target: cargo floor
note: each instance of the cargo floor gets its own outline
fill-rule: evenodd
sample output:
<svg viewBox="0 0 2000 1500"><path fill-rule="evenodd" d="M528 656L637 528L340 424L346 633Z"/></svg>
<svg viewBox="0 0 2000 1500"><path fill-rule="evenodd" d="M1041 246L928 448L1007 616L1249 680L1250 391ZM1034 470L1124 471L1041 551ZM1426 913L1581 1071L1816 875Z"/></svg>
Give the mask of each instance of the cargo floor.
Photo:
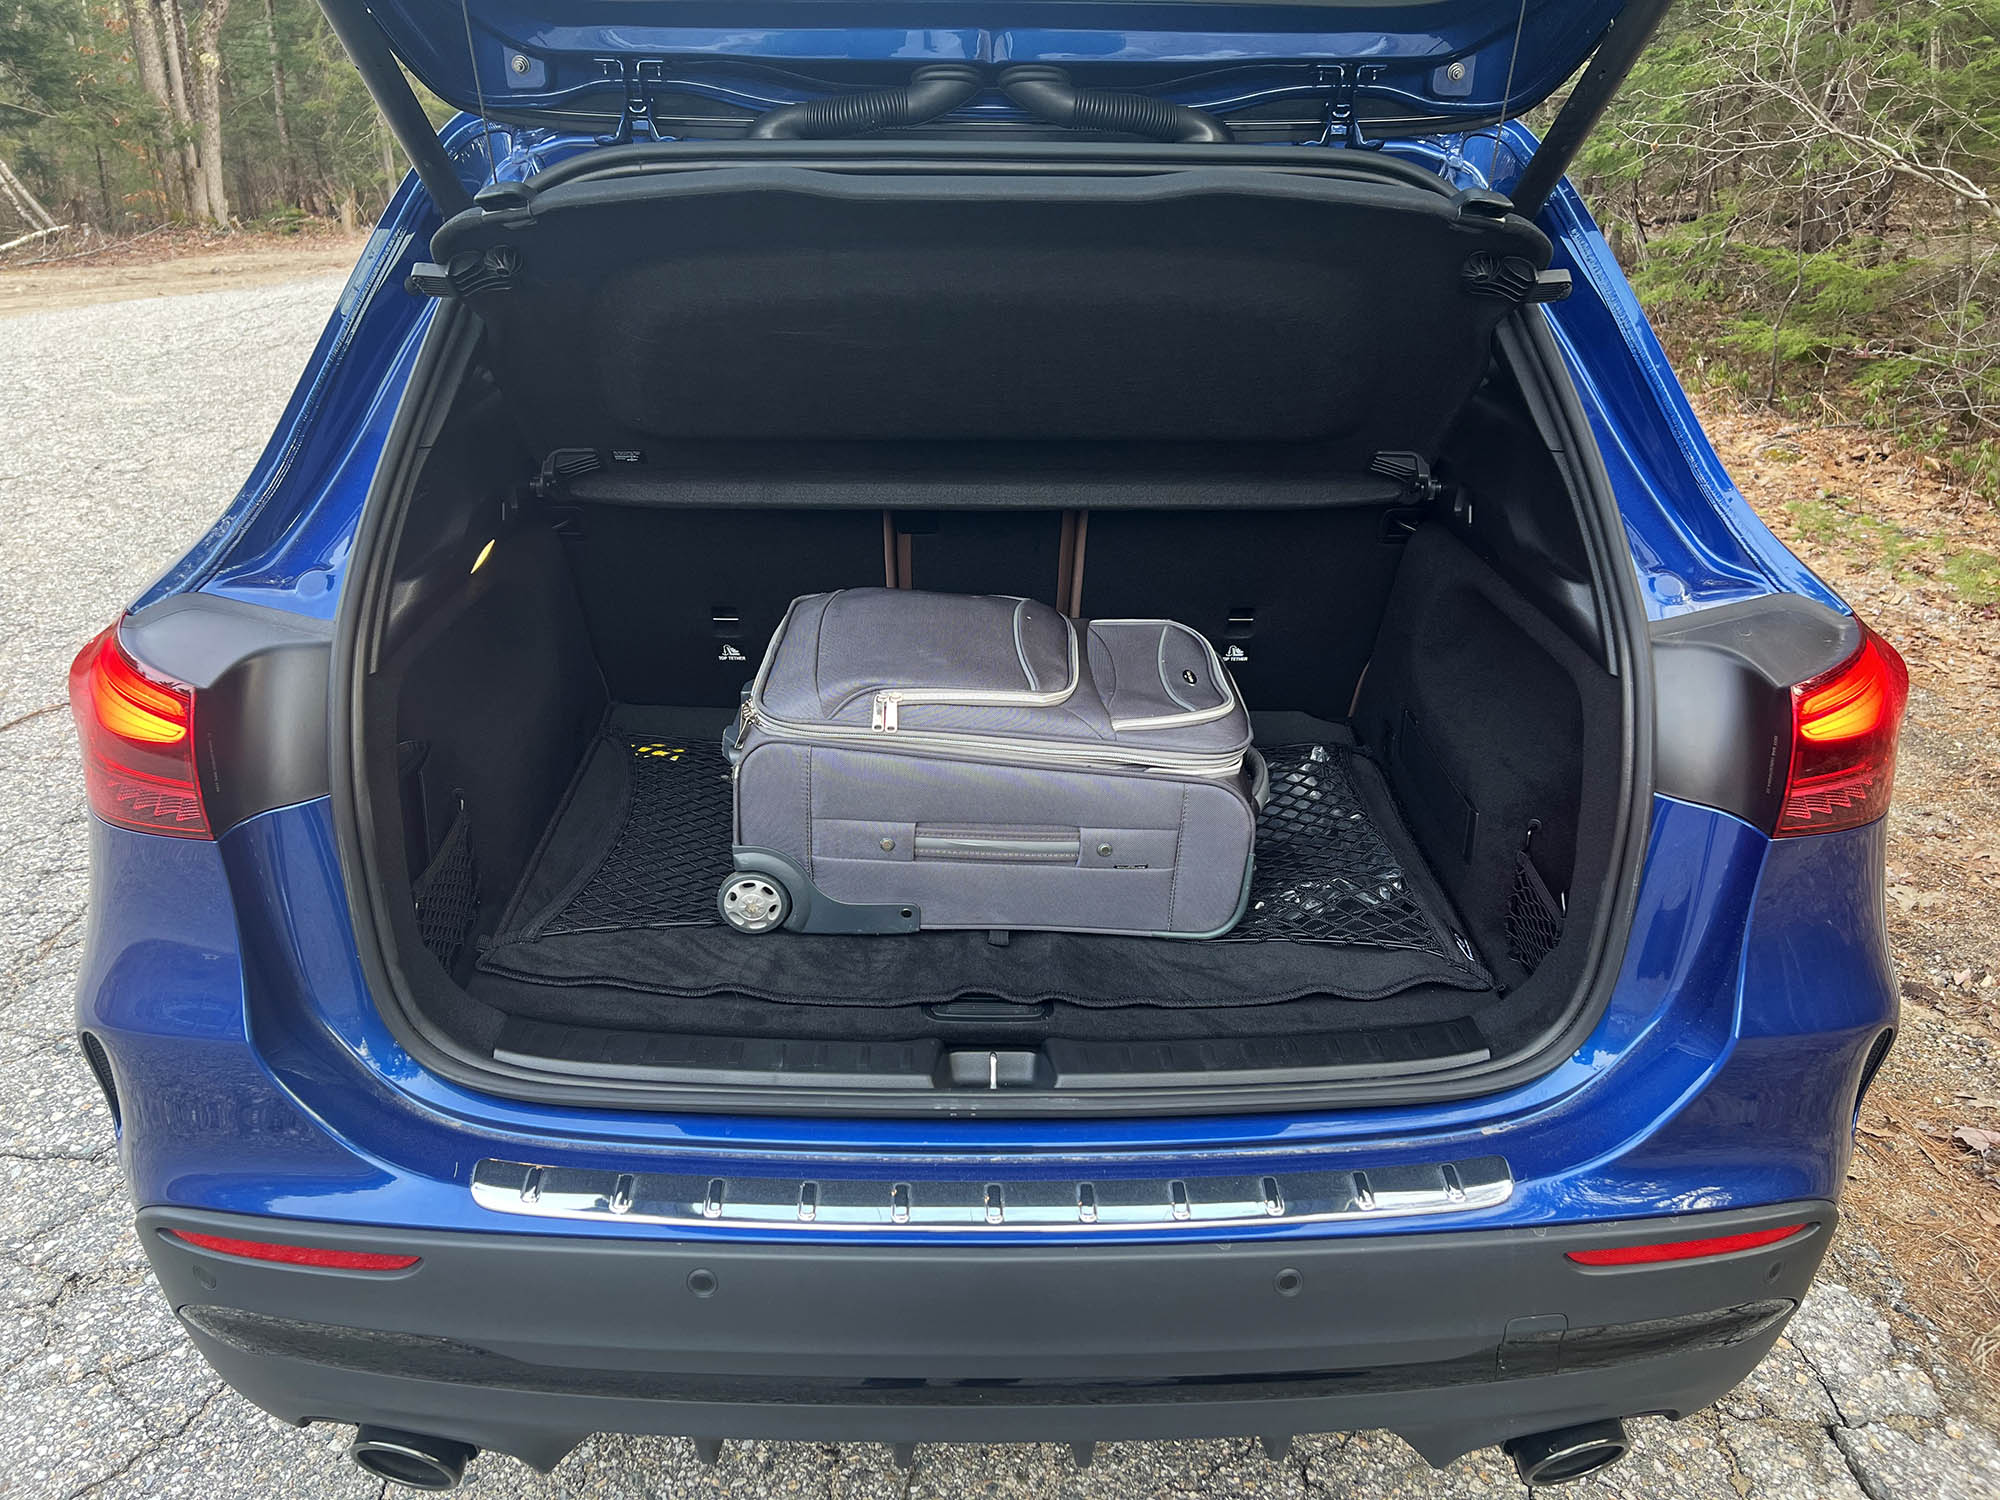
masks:
<svg viewBox="0 0 2000 1500"><path fill-rule="evenodd" d="M729 785L718 742L727 716L713 711L618 707L583 761L493 937L483 942L471 993L514 1018L716 1034L898 1036L955 1019L987 1029L1018 1020L1041 1034L1110 1035L1103 1012L1144 1006L1157 1013L1146 1035L1266 1035L1327 1024L1369 1000L1372 1023L1414 1021L1445 1011L1462 1016L1492 981L1402 828L1384 780L1341 726L1290 714L1260 716L1256 733L1273 770L1273 796L1260 823L1250 911L1229 938L1204 942L1066 934L933 932L899 936L741 936L718 923L714 895L729 864Z"/></svg>

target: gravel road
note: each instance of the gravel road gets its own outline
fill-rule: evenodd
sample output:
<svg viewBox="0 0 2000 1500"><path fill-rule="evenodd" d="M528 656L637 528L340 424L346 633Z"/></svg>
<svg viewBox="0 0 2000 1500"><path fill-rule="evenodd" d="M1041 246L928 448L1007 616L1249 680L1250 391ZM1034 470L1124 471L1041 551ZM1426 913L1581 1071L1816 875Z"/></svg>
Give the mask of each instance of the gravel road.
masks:
<svg viewBox="0 0 2000 1500"><path fill-rule="evenodd" d="M71 1036L72 993L85 914L84 807L63 691L71 653L212 521L258 453L341 283L324 276L285 284L67 309L0 320L0 849L0 1057L0 1405L16 1424L0 1466L0 1496L31 1497L201 1496L203 1500L344 1500L383 1492L341 1459L346 1429L284 1429L222 1387L187 1347L144 1271L104 1110ZM1675 1500L1969 1500L2000 1495L2000 1444L1964 1414L1981 1403L1897 1303L1895 1270L1850 1236L1774 1356L1719 1409L1678 1424L1639 1422L1633 1459L1569 1494ZM1284 1461L1267 1461L1251 1441L1108 1445L1084 1471L1059 1447L924 1447L907 1474L874 1445L729 1444L718 1468L702 1469L687 1442L609 1437L588 1442L546 1479L503 1457L475 1462L466 1492L480 1497L587 1496L1065 1497L1070 1500L1224 1496L1485 1497L1525 1493L1498 1452L1480 1453L1434 1473L1396 1438L1373 1434L1303 1440Z"/></svg>

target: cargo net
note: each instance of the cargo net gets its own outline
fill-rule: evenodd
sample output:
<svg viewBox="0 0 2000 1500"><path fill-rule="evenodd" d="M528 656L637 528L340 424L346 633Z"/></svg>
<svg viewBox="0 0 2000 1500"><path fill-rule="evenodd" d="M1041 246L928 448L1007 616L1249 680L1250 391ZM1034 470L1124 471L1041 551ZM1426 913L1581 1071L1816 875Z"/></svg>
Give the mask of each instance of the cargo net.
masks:
<svg viewBox="0 0 2000 1500"><path fill-rule="evenodd" d="M1258 823L1251 902L1230 939L1322 942L1430 953L1454 963L1470 957L1425 911L1407 887L1403 869L1362 806L1345 763L1345 754L1318 744L1275 746L1262 751L1270 774L1269 798Z"/></svg>
<svg viewBox="0 0 2000 1500"><path fill-rule="evenodd" d="M1316 942L1424 952L1458 964L1467 957L1407 888L1402 868L1361 805L1345 766L1345 752L1310 743L1264 750L1270 773L1270 798L1259 822L1251 903L1243 921L1223 940ZM629 779L624 817L610 847L586 883L540 931L541 936L647 927L717 925L716 892L731 867L732 818L728 764L718 744L635 739L626 741Z"/></svg>
<svg viewBox="0 0 2000 1500"><path fill-rule="evenodd" d="M648 927L718 924L717 890L732 867L732 827L729 767L718 743L633 739L626 741L629 777L625 815L613 842L590 880L542 930L542 935Z"/></svg>
<svg viewBox="0 0 2000 1500"><path fill-rule="evenodd" d="M1517 852L1515 872L1505 916L1508 956L1525 971L1532 975L1560 940L1564 924L1564 912L1558 899L1552 894L1525 846Z"/></svg>
<svg viewBox="0 0 2000 1500"><path fill-rule="evenodd" d="M468 813L462 803L434 858L412 884L412 895L420 942L447 971L454 970L477 911L477 881L470 836Z"/></svg>

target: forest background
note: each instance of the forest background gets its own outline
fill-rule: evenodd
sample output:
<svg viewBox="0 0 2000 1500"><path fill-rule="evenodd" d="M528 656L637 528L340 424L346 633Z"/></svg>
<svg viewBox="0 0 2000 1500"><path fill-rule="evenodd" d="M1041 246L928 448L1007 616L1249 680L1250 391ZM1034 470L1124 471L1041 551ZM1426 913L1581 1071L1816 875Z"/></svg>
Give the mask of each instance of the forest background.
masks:
<svg viewBox="0 0 2000 1500"><path fill-rule="evenodd" d="M1681 0L1573 172L1689 384L1811 424L1885 432L1948 479L2000 504L2000 0ZM77 253L100 237L129 237L172 224L308 233L318 224L366 225L401 180L406 165L313 0L0 0L0 258L13 263Z"/></svg>

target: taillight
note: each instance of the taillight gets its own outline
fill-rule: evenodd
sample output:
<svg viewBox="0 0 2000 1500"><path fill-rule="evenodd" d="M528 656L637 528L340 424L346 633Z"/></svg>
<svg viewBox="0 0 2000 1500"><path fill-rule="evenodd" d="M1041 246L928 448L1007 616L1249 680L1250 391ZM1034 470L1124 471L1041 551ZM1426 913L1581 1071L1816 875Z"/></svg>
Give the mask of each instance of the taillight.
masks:
<svg viewBox="0 0 2000 1500"><path fill-rule="evenodd" d="M1619 1266L1662 1263L1714 1257L1768 1246L1790 1238L1809 1227L1803 1223L1731 1235L1687 1240L1641 1244L1567 1252L1565 1257L1575 1263L1590 1266Z"/></svg>
<svg viewBox="0 0 2000 1500"><path fill-rule="evenodd" d="M239 1258L330 1269L369 1271L391 1271L408 1269L419 1262L420 1256L404 1254L327 1249L276 1242L258 1241L211 1235L185 1230L169 1230L171 1237L206 1250Z"/></svg>
<svg viewBox="0 0 2000 1500"><path fill-rule="evenodd" d="M93 810L108 823L149 832L202 839L212 836L195 772L192 725L194 698L192 689L143 669L120 645L115 624L84 647L70 668L70 698L81 742L88 796Z"/></svg>
<svg viewBox="0 0 2000 1500"><path fill-rule="evenodd" d="M1826 832L1859 826L1882 816L1888 809L1892 788L1897 735L1908 692L1908 671L1898 652L1865 625L1860 650L1840 667L1792 688L1793 744L1786 792L1775 830L1777 837Z"/></svg>

